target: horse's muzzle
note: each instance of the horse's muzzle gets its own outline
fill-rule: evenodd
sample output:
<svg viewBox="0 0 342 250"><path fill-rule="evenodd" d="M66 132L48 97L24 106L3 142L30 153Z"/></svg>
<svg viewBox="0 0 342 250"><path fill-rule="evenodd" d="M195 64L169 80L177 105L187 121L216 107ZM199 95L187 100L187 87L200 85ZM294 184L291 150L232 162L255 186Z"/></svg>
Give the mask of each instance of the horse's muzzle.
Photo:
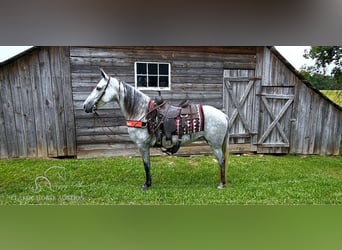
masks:
<svg viewBox="0 0 342 250"><path fill-rule="evenodd" d="M86 103L88 104L84 104L84 109L86 113L88 113L95 112L96 110L96 105L91 103Z"/></svg>

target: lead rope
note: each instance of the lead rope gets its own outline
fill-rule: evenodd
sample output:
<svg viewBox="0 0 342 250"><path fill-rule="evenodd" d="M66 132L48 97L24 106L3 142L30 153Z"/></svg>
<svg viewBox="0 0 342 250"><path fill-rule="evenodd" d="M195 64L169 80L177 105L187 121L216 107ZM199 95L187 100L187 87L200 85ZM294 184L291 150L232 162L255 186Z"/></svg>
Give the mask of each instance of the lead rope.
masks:
<svg viewBox="0 0 342 250"><path fill-rule="evenodd" d="M115 131L110 127L113 127L108 124L107 123L104 119L105 118L100 117L100 115L96 112L95 112L93 117L94 121L94 127L96 127L97 120L98 120L103 124L106 126L100 126L102 127L102 131L104 132L108 132L108 129L113 135L113 136L115 135ZM114 137L113 137L109 134L106 133L105 136L109 138L110 140L114 140ZM107 128L107 131L104 129Z"/></svg>

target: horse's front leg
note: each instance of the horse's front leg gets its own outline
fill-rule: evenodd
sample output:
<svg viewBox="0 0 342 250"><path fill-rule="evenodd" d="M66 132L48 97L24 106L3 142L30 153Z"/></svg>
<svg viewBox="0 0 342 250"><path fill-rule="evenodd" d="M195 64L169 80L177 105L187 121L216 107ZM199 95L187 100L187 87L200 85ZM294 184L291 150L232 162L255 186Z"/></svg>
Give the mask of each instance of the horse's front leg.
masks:
<svg viewBox="0 0 342 250"><path fill-rule="evenodd" d="M151 185L152 183L150 171L151 166L150 161L150 150L148 146L142 146L144 147L139 147L139 150L142 156L144 167L145 172L146 176L146 180L145 184L141 187L142 191L146 191Z"/></svg>

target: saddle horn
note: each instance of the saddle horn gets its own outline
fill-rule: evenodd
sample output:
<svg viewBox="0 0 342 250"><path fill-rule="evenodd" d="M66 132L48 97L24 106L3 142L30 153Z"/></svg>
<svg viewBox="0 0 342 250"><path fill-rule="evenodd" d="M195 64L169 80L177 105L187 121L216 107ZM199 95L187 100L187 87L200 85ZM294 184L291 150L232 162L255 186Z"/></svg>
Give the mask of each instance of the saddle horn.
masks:
<svg viewBox="0 0 342 250"><path fill-rule="evenodd" d="M158 105L161 105L164 101L163 97L161 95L161 91L158 91L158 95L155 99L155 103Z"/></svg>

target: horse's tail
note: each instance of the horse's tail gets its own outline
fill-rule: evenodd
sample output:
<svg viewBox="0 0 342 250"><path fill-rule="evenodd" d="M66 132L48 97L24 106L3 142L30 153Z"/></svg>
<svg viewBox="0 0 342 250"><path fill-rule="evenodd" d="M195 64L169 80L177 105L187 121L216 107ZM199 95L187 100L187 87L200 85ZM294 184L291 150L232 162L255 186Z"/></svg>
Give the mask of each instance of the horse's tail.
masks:
<svg viewBox="0 0 342 250"><path fill-rule="evenodd" d="M222 149L225 167L225 180L227 180L228 165L229 151L229 121L228 116L226 116L227 122L227 126L225 135L224 140L222 145Z"/></svg>

